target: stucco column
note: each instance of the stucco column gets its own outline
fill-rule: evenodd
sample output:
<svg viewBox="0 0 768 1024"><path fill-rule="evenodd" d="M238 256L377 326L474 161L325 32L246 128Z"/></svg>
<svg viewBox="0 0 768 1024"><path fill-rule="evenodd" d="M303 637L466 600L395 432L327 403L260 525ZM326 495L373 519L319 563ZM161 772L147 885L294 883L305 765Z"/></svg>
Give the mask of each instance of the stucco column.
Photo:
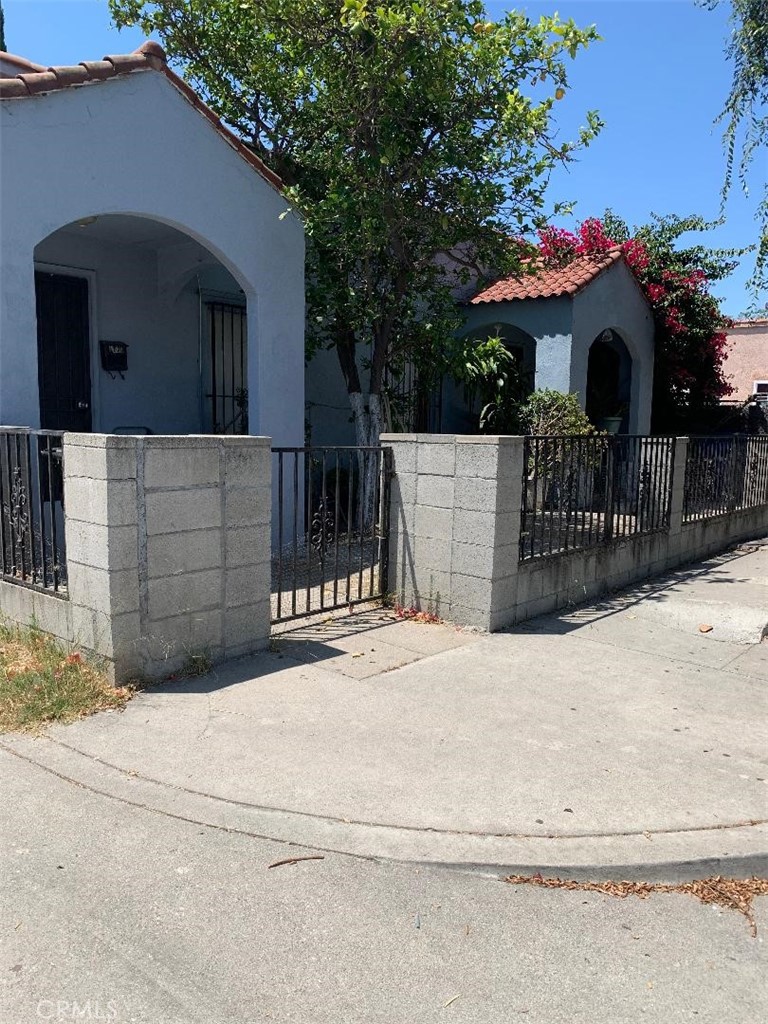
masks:
<svg viewBox="0 0 768 1024"><path fill-rule="evenodd" d="M0 272L2 276L3 300L0 304L0 424L39 427L39 390L38 383L36 309L33 252L24 245L14 246L12 238L4 237L0 263Z"/></svg>
<svg viewBox="0 0 768 1024"><path fill-rule="evenodd" d="M251 433L272 436L275 446L300 446L304 445L305 397L305 382L303 245L298 237L296 243L297 252L290 261L284 257L284 278L273 283L262 282L260 289L247 290L249 423Z"/></svg>

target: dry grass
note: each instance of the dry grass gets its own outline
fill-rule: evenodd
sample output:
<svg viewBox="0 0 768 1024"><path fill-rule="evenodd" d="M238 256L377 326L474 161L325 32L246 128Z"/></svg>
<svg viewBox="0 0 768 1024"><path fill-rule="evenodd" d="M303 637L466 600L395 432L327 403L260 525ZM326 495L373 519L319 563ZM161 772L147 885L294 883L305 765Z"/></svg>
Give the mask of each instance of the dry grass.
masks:
<svg viewBox="0 0 768 1024"><path fill-rule="evenodd" d="M52 637L33 628L23 628L0 625L0 732L18 731L37 732L52 722L70 722L100 710L123 708L134 692L129 688L112 686L104 674L75 649L68 650Z"/></svg>
<svg viewBox="0 0 768 1024"><path fill-rule="evenodd" d="M565 880L555 877L543 877L540 873L531 876L511 875L504 880L512 884L528 884L542 887L603 893L618 898L624 898L633 895L643 899L657 893L682 893L691 895L706 904L714 904L743 913L749 923L752 936L756 938L757 928L752 909L754 897L768 895L768 879L756 877L739 879L716 876L675 885L669 884L620 881L596 882Z"/></svg>

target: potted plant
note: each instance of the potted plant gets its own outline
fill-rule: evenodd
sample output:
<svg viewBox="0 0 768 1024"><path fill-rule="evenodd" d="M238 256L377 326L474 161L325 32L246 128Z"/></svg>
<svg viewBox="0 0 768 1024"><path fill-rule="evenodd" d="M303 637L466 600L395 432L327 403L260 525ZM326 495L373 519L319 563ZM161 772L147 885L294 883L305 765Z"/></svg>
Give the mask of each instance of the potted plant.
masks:
<svg viewBox="0 0 768 1024"><path fill-rule="evenodd" d="M599 428L609 434L619 434L621 431L621 427L628 410L628 404L623 402L613 414L602 417L597 424Z"/></svg>

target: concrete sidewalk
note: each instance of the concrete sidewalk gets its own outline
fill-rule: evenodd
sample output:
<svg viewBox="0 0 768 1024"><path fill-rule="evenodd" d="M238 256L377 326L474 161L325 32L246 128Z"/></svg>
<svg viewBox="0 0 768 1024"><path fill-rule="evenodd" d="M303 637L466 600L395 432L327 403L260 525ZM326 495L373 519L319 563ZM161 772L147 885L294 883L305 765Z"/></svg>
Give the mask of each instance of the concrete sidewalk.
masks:
<svg viewBox="0 0 768 1024"><path fill-rule="evenodd" d="M760 644L768 624L768 561L765 540L741 545L735 550L694 565L681 568L662 580L653 580L624 594L621 601L624 606L629 602L635 603L635 612L641 617L694 635L706 628L709 639L740 644Z"/></svg>
<svg viewBox="0 0 768 1024"><path fill-rule="evenodd" d="M674 880L714 873L768 873L768 647L720 641L669 618L674 627L645 617L644 606L663 606L657 595L673 593L684 602L689 584L700 590L710 578L726 610L768 589L767 548L735 552L647 587L574 613L537 620L512 632L490 636L394 620L382 612L330 621L280 638L271 653L229 665L206 677L154 688L137 697L124 712L103 714L51 732L45 740L3 736L1 745L68 780L132 804L254 835L367 857L441 863L486 870Z"/></svg>

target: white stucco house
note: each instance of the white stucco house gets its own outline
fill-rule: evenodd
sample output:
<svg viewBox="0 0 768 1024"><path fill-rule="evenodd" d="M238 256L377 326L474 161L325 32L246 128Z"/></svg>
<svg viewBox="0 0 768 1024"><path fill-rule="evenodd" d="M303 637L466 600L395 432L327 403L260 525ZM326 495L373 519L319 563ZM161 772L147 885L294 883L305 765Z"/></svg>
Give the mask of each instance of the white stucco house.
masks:
<svg viewBox="0 0 768 1024"><path fill-rule="evenodd" d="M304 443L304 239L302 223L281 193L281 183L168 66L161 46L148 41L134 53L68 67L45 68L9 54L0 54L0 423L82 431L115 432L269 434L277 445Z"/></svg>

